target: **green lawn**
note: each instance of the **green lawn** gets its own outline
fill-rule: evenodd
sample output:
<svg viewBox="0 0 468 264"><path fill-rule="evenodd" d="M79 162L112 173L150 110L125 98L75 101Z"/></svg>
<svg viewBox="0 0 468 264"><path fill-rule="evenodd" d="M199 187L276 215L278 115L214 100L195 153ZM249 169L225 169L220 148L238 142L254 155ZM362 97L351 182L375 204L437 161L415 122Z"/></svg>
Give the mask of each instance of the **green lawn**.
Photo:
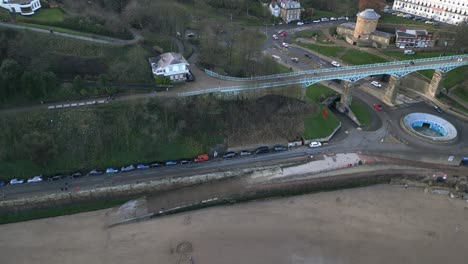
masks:
<svg viewBox="0 0 468 264"><path fill-rule="evenodd" d="M429 79L432 79L434 72L434 70L422 70L417 72Z"/></svg>
<svg viewBox="0 0 468 264"><path fill-rule="evenodd" d="M468 88L464 87L458 87L454 90L454 94L461 98L467 102L468 102Z"/></svg>
<svg viewBox="0 0 468 264"><path fill-rule="evenodd" d="M346 48L338 46L323 46L312 44L298 43L298 45L311 50L322 54L326 56L334 57L338 57L339 54L343 52Z"/></svg>
<svg viewBox="0 0 468 264"><path fill-rule="evenodd" d="M379 63L386 62L388 61L384 59L375 55L365 52L353 49L349 49L342 57L341 59L346 62L353 65L359 65L366 64Z"/></svg>
<svg viewBox="0 0 468 264"><path fill-rule="evenodd" d="M371 117L370 116L368 107L360 101L356 100L353 100L351 105L351 109L361 124L369 124L370 122Z"/></svg>
<svg viewBox="0 0 468 264"><path fill-rule="evenodd" d="M443 84L446 88L450 88L465 81L468 75L468 66L464 66L452 70L448 72L444 80L443 79Z"/></svg>
<svg viewBox="0 0 468 264"><path fill-rule="evenodd" d="M323 105L320 105L319 111L315 114L304 119L304 128L305 126L304 137L306 139L313 139L327 137L338 126L339 122L335 115L330 111L328 111L326 119L323 118ZM306 93L307 98L313 103L317 104L327 97L332 96L336 94L336 92L322 85L318 84L313 85L308 87Z"/></svg>
<svg viewBox="0 0 468 264"><path fill-rule="evenodd" d="M383 13L381 18L379 20L379 24L386 24L384 23L393 24L400 24L417 25L420 27L432 28L432 25L425 24L424 22L414 20L396 16L397 15L394 15Z"/></svg>
<svg viewBox="0 0 468 264"><path fill-rule="evenodd" d="M22 21L28 23L36 23L57 22L62 22L64 19L65 14L61 9L57 8L42 8L38 10L37 10L34 15L30 16L24 16L18 15L16 16L18 21Z"/></svg>
<svg viewBox="0 0 468 264"><path fill-rule="evenodd" d="M294 34L294 37L297 38L316 38L317 43L324 44L326 45L333 44L333 42L329 41L327 37L326 38L324 34L322 31L318 30L314 30L312 31L301 31Z"/></svg>

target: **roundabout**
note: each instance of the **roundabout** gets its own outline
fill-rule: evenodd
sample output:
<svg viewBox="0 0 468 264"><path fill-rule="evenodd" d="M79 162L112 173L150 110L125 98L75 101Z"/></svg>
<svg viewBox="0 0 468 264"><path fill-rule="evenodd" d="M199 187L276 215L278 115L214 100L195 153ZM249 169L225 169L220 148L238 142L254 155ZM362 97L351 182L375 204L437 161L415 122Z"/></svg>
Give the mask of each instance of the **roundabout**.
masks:
<svg viewBox="0 0 468 264"><path fill-rule="evenodd" d="M401 121L403 128L408 132L414 136L431 141L436 142L448 142L453 140L457 138L457 131L455 127L448 121L440 117L431 114L425 113L411 113L404 116Z"/></svg>

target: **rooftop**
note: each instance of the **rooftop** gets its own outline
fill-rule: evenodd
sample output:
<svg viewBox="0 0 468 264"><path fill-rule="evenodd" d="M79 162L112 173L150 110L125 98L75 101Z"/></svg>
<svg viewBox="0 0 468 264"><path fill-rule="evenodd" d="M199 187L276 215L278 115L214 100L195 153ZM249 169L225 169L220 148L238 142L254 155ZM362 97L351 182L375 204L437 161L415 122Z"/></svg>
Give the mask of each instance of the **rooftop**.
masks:
<svg viewBox="0 0 468 264"><path fill-rule="evenodd" d="M365 9L365 10L357 14L357 16L362 18L369 19L379 19L381 16L372 9Z"/></svg>

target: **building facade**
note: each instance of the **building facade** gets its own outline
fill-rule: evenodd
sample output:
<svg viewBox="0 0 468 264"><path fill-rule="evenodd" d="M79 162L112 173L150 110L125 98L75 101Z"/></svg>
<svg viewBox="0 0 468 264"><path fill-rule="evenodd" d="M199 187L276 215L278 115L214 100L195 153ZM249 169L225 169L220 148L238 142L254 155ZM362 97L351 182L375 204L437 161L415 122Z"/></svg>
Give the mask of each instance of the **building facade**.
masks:
<svg viewBox="0 0 468 264"><path fill-rule="evenodd" d="M301 11L302 9L300 4L298 1L290 0L280 0L279 4L281 11L281 18L287 23L300 20L301 16Z"/></svg>
<svg viewBox="0 0 468 264"><path fill-rule="evenodd" d="M279 5L276 1L272 1L269 6L270 11L273 16L278 17L280 16L281 10L280 6Z"/></svg>
<svg viewBox="0 0 468 264"><path fill-rule="evenodd" d="M189 64L181 54L169 52L162 54L158 57L149 58L149 60L152 70L153 75L158 76L163 76L168 78L172 81L183 81L187 80L187 76L189 73L189 67L188 69Z"/></svg>
<svg viewBox="0 0 468 264"><path fill-rule="evenodd" d="M4 8L8 10L12 13L18 13L25 16L30 15L34 15L35 11L41 8L41 5L40 0L0 0L0 7Z"/></svg>
<svg viewBox="0 0 468 264"><path fill-rule="evenodd" d="M435 41L432 33L428 33L427 30L415 29L396 29L396 38L395 43L397 47L404 48L410 47L413 48L417 48L434 47Z"/></svg>
<svg viewBox="0 0 468 264"><path fill-rule="evenodd" d="M463 21L468 19L468 0L395 0L393 5L393 9L399 11L434 20L455 25L456 25Z"/></svg>

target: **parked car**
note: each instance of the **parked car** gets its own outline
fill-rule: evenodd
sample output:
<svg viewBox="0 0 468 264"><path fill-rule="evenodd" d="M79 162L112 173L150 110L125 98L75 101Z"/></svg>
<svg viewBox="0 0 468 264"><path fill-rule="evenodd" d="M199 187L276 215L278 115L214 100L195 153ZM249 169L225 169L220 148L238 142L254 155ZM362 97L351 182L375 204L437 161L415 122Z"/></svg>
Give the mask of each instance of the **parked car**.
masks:
<svg viewBox="0 0 468 264"><path fill-rule="evenodd" d="M298 23L297 21L297 25L300 26L304 25L304 23L299 21Z"/></svg>
<svg viewBox="0 0 468 264"><path fill-rule="evenodd" d="M433 106L435 110L439 113L443 113L443 111L439 106L435 105Z"/></svg>
<svg viewBox="0 0 468 264"><path fill-rule="evenodd" d="M124 165L121 169L122 172L126 172L135 170L135 166L132 164L131 165L125 166Z"/></svg>
<svg viewBox="0 0 468 264"><path fill-rule="evenodd" d="M320 147L322 146L321 142L314 141L309 144L309 145L311 148L315 148Z"/></svg>
<svg viewBox="0 0 468 264"><path fill-rule="evenodd" d="M304 53L304 56L310 59L313 57L309 54L307 53L306 53Z"/></svg>
<svg viewBox="0 0 468 264"><path fill-rule="evenodd" d="M158 161L154 161L150 163L150 167L153 168L154 167L158 167L163 166L163 163Z"/></svg>
<svg viewBox="0 0 468 264"><path fill-rule="evenodd" d="M264 146L257 148L255 152L255 154L264 154L269 152L269 148L267 146Z"/></svg>
<svg viewBox="0 0 468 264"><path fill-rule="evenodd" d="M68 177L72 179L83 177L82 176L84 175L80 172L78 171L73 173Z"/></svg>
<svg viewBox="0 0 468 264"><path fill-rule="evenodd" d="M138 164L136 168L139 170L145 169L149 169L151 167L149 165L145 164Z"/></svg>
<svg viewBox="0 0 468 264"><path fill-rule="evenodd" d="M284 31L279 35L282 37L286 37L287 33L288 32Z"/></svg>
<svg viewBox="0 0 468 264"><path fill-rule="evenodd" d="M10 180L10 185L12 185L23 184L24 182L24 180L23 179L15 178Z"/></svg>
<svg viewBox="0 0 468 264"><path fill-rule="evenodd" d="M2 180L0 180L0 187L7 185L5 184L7 183Z"/></svg>
<svg viewBox="0 0 468 264"><path fill-rule="evenodd" d="M242 156L250 155L253 153L250 151L246 150L242 150L239 155Z"/></svg>
<svg viewBox="0 0 468 264"><path fill-rule="evenodd" d="M336 21L338 19L335 17L330 17L330 21Z"/></svg>
<svg viewBox="0 0 468 264"><path fill-rule="evenodd" d="M209 159L209 158L208 154L199 154L195 157L194 162L200 163L198 162L201 162L208 161Z"/></svg>
<svg viewBox="0 0 468 264"><path fill-rule="evenodd" d="M183 159L178 162L182 165L192 164L191 163L193 162L191 160L187 159Z"/></svg>
<svg viewBox="0 0 468 264"><path fill-rule="evenodd" d="M425 20L425 24L433 24L434 22L430 20L426 21Z"/></svg>
<svg viewBox="0 0 468 264"><path fill-rule="evenodd" d="M374 103L373 105L374 109L375 109L379 111L383 110L382 109L382 106L380 104Z"/></svg>
<svg viewBox="0 0 468 264"><path fill-rule="evenodd" d="M299 59L295 57L294 57L290 59L292 60L291 61L295 62L296 63L300 62L299 61Z"/></svg>
<svg viewBox="0 0 468 264"><path fill-rule="evenodd" d="M50 181L62 180L64 178L63 174L59 173L58 173L53 176L48 178L47 180Z"/></svg>
<svg viewBox="0 0 468 264"><path fill-rule="evenodd" d="M372 81L371 84L376 87L381 87L382 86L379 82L375 81Z"/></svg>
<svg viewBox="0 0 468 264"><path fill-rule="evenodd" d="M165 164L167 166L177 165L178 163L179 162L175 161L169 160L171 161L166 161Z"/></svg>
<svg viewBox="0 0 468 264"><path fill-rule="evenodd" d="M282 44L283 47L288 48L289 46L289 44L284 42Z"/></svg>
<svg viewBox="0 0 468 264"><path fill-rule="evenodd" d="M316 20L311 21L314 23L319 23L322 21L320 19L316 19Z"/></svg>
<svg viewBox="0 0 468 264"><path fill-rule="evenodd" d="M43 181L43 180L42 176L36 176L29 178L27 181L27 183L38 183Z"/></svg>
<svg viewBox="0 0 468 264"><path fill-rule="evenodd" d="M224 154L223 157L224 158L232 158L236 156L236 153L234 152L228 152Z"/></svg>
<svg viewBox="0 0 468 264"><path fill-rule="evenodd" d="M340 67L341 65L337 62L336 61L332 61L331 64L335 67Z"/></svg>
<svg viewBox="0 0 468 264"><path fill-rule="evenodd" d="M321 18L321 19L322 22L326 22L330 20L327 18Z"/></svg>
<svg viewBox="0 0 468 264"><path fill-rule="evenodd" d="M289 149L285 146L281 145L275 145L273 148L273 150L278 151L285 151Z"/></svg>
<svg viewBox="0 0 468 264"><path fill-rule="evenodd" d="M117 169L111 168L107 168L106 171L107 174L112 174L117 173L120 171Z"/></svg>
<svg viewBox="0 0 468 264"><path fill-rule="evenodd" d="M88 176L95 176L102 175L103 173L103 172L96 169L92 169L88 174Z"/></svg>
<svg viewBox="0 0 468 264"><path fill-rule="evenodd" d="M347 20L347 18L343 16L341 17L336 18L339 20Z"/></svg>
<svg viewBox="0 0 468 264"><path fill-rule="evenodd" d="M277 40L280 38L275 34L271 36L273 37L273 39Z"/></svg>

